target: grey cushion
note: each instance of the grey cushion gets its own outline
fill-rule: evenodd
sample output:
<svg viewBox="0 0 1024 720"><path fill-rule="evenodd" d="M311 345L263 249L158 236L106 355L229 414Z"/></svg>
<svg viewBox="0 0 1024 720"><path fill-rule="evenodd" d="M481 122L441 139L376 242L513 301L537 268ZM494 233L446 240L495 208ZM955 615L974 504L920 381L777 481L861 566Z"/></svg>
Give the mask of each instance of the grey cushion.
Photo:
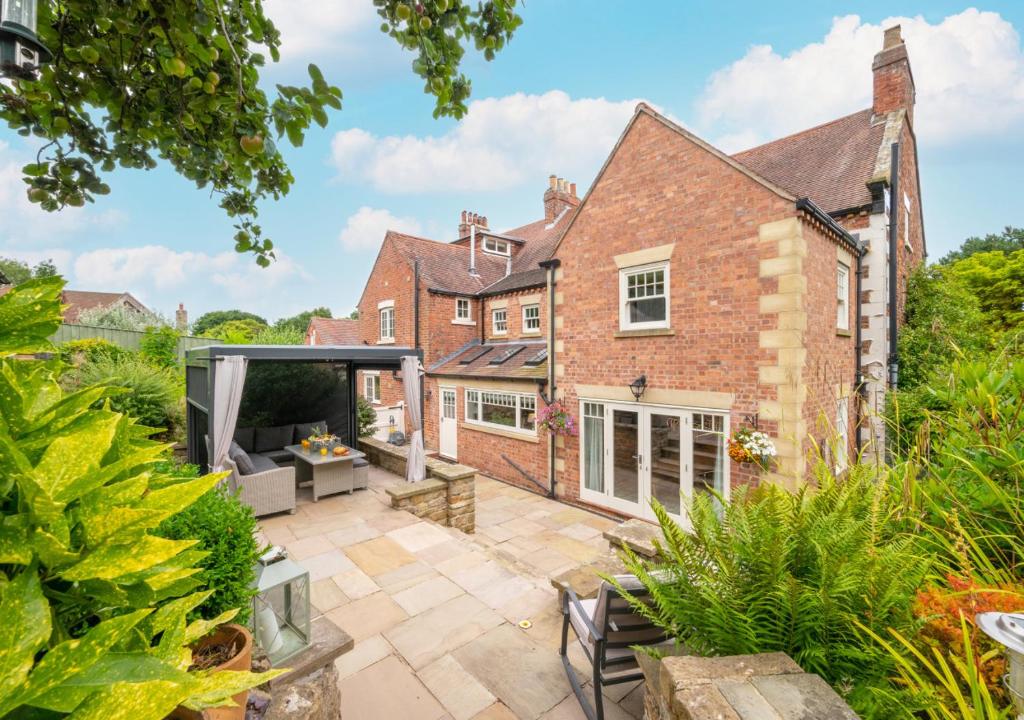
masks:
<svg viewBox="0 0 1024 720"><path fill-rule="evenodd" d="M288 450L278 449L256 454L257 456L266 458L277 464L285 463L294 461L294 456Z"/></svg>
<svg viewBox="0 0 1024 720"><path fill-rule="evenodd" d="M314 427L328 428L326 421L317 421L319 422L305 423L299 423L294 426L295 429L293 443L296 444L300 443L304 439L308 439L313 433Z"/></svg>
<svg viewBox="0 0 1024 720"><path fill-rule="evenodd" d="M254 441L255 427L246 427L244 428L236 428L233 439L245 452L250 453L254 451Z"/></svg>
<svg viewBox="0 0 1024 720"><path fill-rule="evenodd" d="M270 470L276 470L279 466L269 458L263 455L255 454L257 455L250 456L256 473L260 473Z"/></svg>
<svg viewBox="0 0 1024 720"><path fill-rule="evenodd" d="M232 441L228 452L228 456L236 465L240 474L245 475L249 475L256 472L255 466L253 460L241 446L237 442Z"/></svg>
<svg viewBox="0 0 1024 720"><path fill-rule="evenodd" d="M292 438L294 430L294 425L285 425L264 428L260 427L255 429L255 435L254 448L255 452L264 452L270 450L279 450L287 445L292 444Z"/></svg>

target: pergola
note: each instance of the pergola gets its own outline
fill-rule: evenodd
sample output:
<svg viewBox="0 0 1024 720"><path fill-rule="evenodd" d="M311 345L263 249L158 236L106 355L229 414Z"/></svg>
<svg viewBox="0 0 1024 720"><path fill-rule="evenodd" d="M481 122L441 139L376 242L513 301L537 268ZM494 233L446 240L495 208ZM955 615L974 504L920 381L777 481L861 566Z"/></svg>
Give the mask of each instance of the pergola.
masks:
<svg viewBox="0 0 1024 720"><path fill-rule="evenodd" d="M308 411L301 421L317 420L308 415L330 412L331 430L347 445L356 446L357 385L356 372L362 370L399 372L402 357L415 356L422 362L422 351L415 348L386 346L226 345L210 345L189 350L186 355L187 438L189 462L207 466L206 436L210 417L214 417L214 402L218 363L228 356L242 356L247 359L249 369L243 391L243 407L250 416L264 411L253 394L278 396L291 406L286 409L265 408L269 424L281 421L272 413L292 411L304 402L317 406L315 411Z"/></svg>

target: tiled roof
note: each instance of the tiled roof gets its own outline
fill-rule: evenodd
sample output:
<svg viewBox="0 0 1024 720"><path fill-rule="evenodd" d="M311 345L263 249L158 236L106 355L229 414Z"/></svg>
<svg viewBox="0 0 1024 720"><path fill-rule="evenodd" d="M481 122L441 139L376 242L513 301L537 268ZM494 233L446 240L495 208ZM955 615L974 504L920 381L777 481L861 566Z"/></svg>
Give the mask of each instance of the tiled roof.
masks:
<svg viewBox="0 0 1024 720"><path fill-rule="evenodd" d="M62 294L62 303L68 306L64 314L64 323L74 323L82 311L95 308L107 307L119 303L124 303L140 312L150 312L146 307L129 293L118 293L66 290Z"/></svg>
<svg viewBox="0 0 1024 720"><path fill-rule="evenodd" d="M827 212L831 213L870 205L872 199L867 183L872 177L885 128L885 122L872 123L872 111L868 109L734 155L733 158L764 178L787 190L798 198L807 197Z"/></svg>
<svg viewBox="0 0 1024 720"><path fill-rule="evenodd" d="M485 294L494 294L544 285L546 281L546 272L537 265L542 261L550 259L560 234L564 230L576 208L569 208L552 221L542 220L509 230L501 234L525 240L524 244L513 259L512 266L512 273L484 289Z"/></svg>
<svg viewBox="0 0 1024 720"><path fill-rule="evenodd" d="M513 273L501 279L484 289L482 295L495 295L512 291L542 286L546 285L546 271L542 268L538 268Z"/></svg>
<svg viewBox="0 0 1024 720"><path fill-rule="evenodd" d="M317 345L360 345L359 334L359 320L344 318L334 318L312 317L306 333L306 344L315 344L311 342L314 332Z"/></svg>
<svg viewBox="0 0 1024 720"><path fill-rule="evenodd" d="M427 289L438 290L460 294L473 295L505 275L506 259L476 251L476 277L469 273L470 251L468 247L441 242L390 231L386 237L393 242L401 255L412 265L414 259L420 262L420 276Z"/></svg>
<svg viewBox="0 0 1024 720"><path fill-rule="evenodd" d="M524 379L528 380L545 379L547 372L546 354L538 363L538 354L546 350L546 342L542 340L521 342L473 344L453 356L444 359L430 368L428 372L433 375L506 379ZM507 353L511 356L501 364L493 364L492 360L501 357Z"/></svg>

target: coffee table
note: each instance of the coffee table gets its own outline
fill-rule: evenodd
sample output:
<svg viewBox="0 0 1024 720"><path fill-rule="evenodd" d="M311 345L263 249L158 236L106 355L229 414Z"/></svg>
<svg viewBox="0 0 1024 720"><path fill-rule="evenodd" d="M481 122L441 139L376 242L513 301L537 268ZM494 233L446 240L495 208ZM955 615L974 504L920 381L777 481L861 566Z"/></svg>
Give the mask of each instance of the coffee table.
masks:
<svg viewBox="0 0 1024 720"><path fill-rule="evenodd" d="M321 455L318 451L304 448L300 445L290 445L283 448L295 456L296 483L312 482L314 503L318 501L319 497L340 492L352 492L354 483L353 461L358 458L365 458L365 453L349 448L347 455L337 456L330 450L327 455Z"/></svg>

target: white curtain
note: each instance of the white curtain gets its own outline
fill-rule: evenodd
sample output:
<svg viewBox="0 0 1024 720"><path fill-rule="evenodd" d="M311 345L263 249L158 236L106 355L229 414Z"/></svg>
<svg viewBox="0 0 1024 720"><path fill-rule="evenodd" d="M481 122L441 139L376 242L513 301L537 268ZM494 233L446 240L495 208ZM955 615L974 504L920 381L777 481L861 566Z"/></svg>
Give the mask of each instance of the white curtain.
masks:
<svg viewBox="0 0 1024 720"><path fill-rule="evenodd" d="M213 416L210 420L210 434L214 442L209 463L214 473L225 470L225 462L234 433L247 370L247 358L240 356L224 356L218 363L215 371L213 407Z"/></svg>
<svg viewBox="0 0 1024 720"><path fill-rule="evenodd" d="M409 432L409 451L408 455L406 481L412 483L425 480L425 456L422 425L421 402L422 389L421 384L420 364L417 357L412 356L406 356L401 359L402 376L403 380L405 401L410 423Z"/></svg>

